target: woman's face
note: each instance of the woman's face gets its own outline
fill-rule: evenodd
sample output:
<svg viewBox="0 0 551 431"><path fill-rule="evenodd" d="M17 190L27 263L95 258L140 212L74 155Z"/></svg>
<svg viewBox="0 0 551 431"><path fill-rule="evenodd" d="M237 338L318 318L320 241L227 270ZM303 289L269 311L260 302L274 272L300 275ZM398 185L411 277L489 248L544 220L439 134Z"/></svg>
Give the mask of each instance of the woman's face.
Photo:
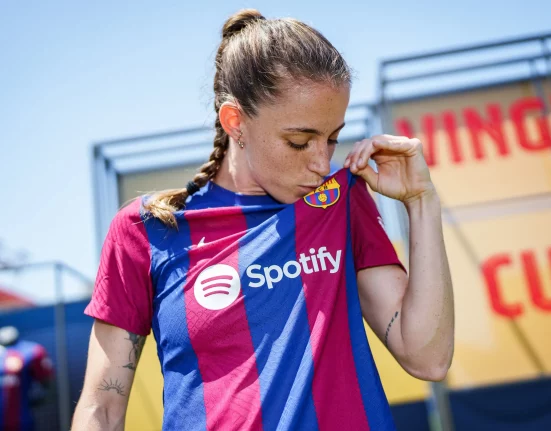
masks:
<svg viewBox="0 0 551 431"><path fill-rule="evenodd" d="M349 102L350 90L348 84L335 87L330 84L304 82L287 86L275 102L262 105L254 117L243 116L241 120L242 141L245 145L243 150L246 161L245 165L248 172L244 172L252 182L279 201L286 203L293 203L321 185L325 176L330 173L330 162L337 144L338 135L344 124L345 113Z"/></svg>

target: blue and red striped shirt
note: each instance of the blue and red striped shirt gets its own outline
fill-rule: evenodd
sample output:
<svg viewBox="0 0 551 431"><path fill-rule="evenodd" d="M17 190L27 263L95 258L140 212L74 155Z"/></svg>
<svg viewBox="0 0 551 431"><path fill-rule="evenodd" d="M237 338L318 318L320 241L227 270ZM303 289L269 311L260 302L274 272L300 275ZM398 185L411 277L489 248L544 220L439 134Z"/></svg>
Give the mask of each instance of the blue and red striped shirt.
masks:
<svg viewBox="0 0 551 431"><path fill-rule="evenodd" d="M391 414L367 340L357 290L356 273L363 268L400 263L380 221L379 214L363 180L342 169L317 190L294 204L282 204L267 196L238 195L211 182L189 199L185 210L175 212L179 229L170 229L143 211L143 197L119 211L112 223L103 247L94 293L85 313L128 331L145 336L153 329L164 379L164 430L394 430Z"/></svg>
<svg viewBox="0 0 551 431"><path fill-rule="evenodd" d="M52 364L44 348L39 344L28 341L21 340L12 345L0 348L0 429L7 431L23 431L32 430L34 425L30 404L30 392L33 382L45 383L52 378L53 371Z"/></svg>

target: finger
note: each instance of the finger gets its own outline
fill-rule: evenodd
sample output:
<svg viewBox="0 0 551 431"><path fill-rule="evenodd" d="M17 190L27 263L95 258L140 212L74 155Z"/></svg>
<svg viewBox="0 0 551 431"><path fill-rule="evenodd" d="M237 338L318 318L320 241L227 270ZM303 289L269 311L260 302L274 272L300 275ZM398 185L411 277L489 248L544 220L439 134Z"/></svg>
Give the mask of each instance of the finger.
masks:
<svg viewBox="0 0 551 431"><path fill-rule="evenodd" d="M385 150L393 152L406 152L413 148L413 146L409 139L403 139L398 138L394 139L382 139L373 141L373 146L378 150Z"/></svg>
<svg viewBox="0 0 551 431"><path fill-rule="evenodd" d="M343 165L345 167L343 168L348 168L350 165L350 153L346 158Z"/></svg>
<svg viewBox="0 0 551 431"><path fill-rule="evenodd" d="M405 136L396 135L382 134L383 135L378 135L372 138L374 140L408 140L409 138Z"/></svg>
<svg viewBox="0 0 551 431"><path fill-rule="evenodd" d="M352 149L347 156L345 160L345 167L350 167L355 160L356 156L356 154L361 145L362 141L356 141L354 144Z"/></svg>
<svg viewBox="0 0 551 431"><path fill-rule="evenodd" d="M377 186L378 184L378 173L369 165L367 165L362 172L362 178L367 182L371 189L377 192L378 192Z"/></svg>
<svg viewBox="0 0 551 431"><path fill-rule="evenodd" d="M363 147L360 152L356 164L358 170L362 170L368 166L369 160L373 154L378 150L373 146L373 141L369 140Z"/></svg>
<svg viewBox="0 0 551 431"><path fill-rule="evenodd" d="M354 149L352 151L349 155L349 163L351 172L355 173L358 171L357 164L359 156L361 152L362 147L365 143L363 141L359 141L354 145Z"/></svg>
<svg viewBox="0 0 551 431"><path fill-rule="evenodd" d="M346 168L350 167L352 171L352 169L356 170L356 164L359 152L361 149L363 141L357 141L354 145L352 150L350 152L345 160L344 168L345 167Z"/></svg>
<svg viewBox="0 0 551 431"><path fill-rule="evenodd" d="M352 165L351 170L353 173L360 172L368 166L370 158L379 150L373 146L373 142L371 139L367 139L362 142L362 146L358 149L355 164Z"/></svg>

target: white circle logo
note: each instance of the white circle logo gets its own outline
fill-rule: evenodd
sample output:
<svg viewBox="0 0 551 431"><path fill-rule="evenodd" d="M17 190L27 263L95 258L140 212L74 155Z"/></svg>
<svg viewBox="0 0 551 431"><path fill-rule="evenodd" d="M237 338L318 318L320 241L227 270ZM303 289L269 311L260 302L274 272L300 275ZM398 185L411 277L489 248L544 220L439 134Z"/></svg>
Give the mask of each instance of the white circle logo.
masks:
<svg viewBox="0 0 551 431"><path fill-rule="evenodd" d="M207 268L200 273L194 285L194 294L198 303L205 308L212 310L219 310L227 307L233 303L239 295L241 288L241 284L238 273L233 267L223 264L217 264Z"/></svg>

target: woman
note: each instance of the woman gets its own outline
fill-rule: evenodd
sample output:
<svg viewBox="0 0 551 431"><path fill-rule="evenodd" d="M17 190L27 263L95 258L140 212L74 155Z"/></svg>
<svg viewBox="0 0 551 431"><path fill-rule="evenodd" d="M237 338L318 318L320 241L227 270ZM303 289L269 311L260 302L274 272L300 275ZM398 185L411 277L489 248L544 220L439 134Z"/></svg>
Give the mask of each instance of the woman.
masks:
<svg viewBox="0 0 551 431"><path fill-rule="evenodd" d="M394 426L365 335L362 316L409 374L424 380L443 380L451 362L453 347L453 305L451 281L443 243L439 203L418 140L383 135L357 143L345 162L345 168L327 178L350 96L350 72L343 58L319 32L293 19L266 20L255 10L244 10L231 17L223 26L223 38L216 57L215 93L216 135L210 159L185 189L167 191L136 200L116 215L105 241L93 297L85 312L94 318L85 383L74 417L73 430L123 429L129 393L145 338L153 328L164 378L164 430L311 430L392 430ZM377 210L367 190L366 181L373 190L404 202L409 213L411 240L409 280L379 222ZM378 164L378 174L367 164L370 157Z"/></svg>

